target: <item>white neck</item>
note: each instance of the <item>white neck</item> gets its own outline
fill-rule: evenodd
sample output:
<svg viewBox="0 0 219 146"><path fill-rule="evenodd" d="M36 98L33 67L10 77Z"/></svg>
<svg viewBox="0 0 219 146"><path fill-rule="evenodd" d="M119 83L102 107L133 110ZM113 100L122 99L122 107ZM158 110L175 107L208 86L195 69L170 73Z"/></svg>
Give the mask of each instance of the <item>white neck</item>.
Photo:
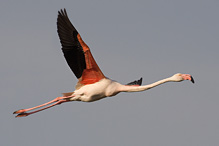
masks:
<svg viewBox="0 0 219 146"><path fill-rule="evenodd" d="M134 86L122 85L120 89L121 92L135 92L144 91L149 89L155 87L164 83L174 81L170 78L165 78L167 79L163 79L161 80L148 85L140 86Z"/></svg>

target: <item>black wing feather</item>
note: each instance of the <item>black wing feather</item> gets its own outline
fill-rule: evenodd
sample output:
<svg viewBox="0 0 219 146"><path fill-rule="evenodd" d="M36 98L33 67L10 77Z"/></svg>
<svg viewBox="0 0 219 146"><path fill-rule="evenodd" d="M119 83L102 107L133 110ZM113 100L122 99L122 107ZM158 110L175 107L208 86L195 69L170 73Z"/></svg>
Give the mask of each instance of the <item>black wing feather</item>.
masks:
<svg viewBox="0 0 219 146"><path fill-rule="evenodd" d="M142 82L142 78L140 78L140 79L129 83L126 85L137 85L141 86Z"/></svg>
<svg viewBox="0 0 219 146"><path fill-rule="evenodd" d="M62 50L64 54L64 56L69 66L77 78L80 78L82 75L83 70L86 69L85 57L84 54L83 49L79 42L77 38L78 33L70 21L67 14L65 8L63 12L62 8L59 12L58 10L57 26L57 30L60 40L62 46Z"/></svg>

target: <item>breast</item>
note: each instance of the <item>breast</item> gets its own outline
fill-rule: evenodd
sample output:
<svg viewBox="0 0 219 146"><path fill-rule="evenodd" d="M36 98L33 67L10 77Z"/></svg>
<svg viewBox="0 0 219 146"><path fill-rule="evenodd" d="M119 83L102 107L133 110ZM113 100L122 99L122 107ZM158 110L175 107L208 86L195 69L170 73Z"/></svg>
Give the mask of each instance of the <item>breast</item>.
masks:
<svg viewBox="0 0 219 146"><path fill-rule="evenodd" d="M78 90L75 91L75 94L80 95L80 101L90 102L94 101L99 100L108 96L113 96L111 95L115 94L112 89L114 83L115 82L109 79L104 78L104 79L101 80L93 84L86 85L82 87Z"/></svg>

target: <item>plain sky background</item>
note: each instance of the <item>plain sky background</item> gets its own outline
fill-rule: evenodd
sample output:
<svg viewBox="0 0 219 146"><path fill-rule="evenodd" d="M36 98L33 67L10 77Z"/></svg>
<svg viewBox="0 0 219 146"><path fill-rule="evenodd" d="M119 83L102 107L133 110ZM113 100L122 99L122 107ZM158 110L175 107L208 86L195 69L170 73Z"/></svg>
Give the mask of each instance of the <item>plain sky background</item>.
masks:
<svg viewBox="0 0 219 146"><path fill-rule="evenodd" d="M3 0L0 3L0 84L0 114L0 145L5 146L91 146L213 146L219 146L219 92L218 88L219 74L219 0L108 0ZM135 93L121 93L116 96L90 103L76 102L66 103L25 118L14 118L13 112L18 109L27 108L41 104L61 95L60 93L73 91L77 80L67 65L60 48L56 25L57 13L61 8L66 8L71 21L90 48L97 62L105 75L110 78L124 84L143 77L143 84L147 84L173 75L178 72L192 74L196 82L195 85L187 81L179 83L168 83L147 91Z"/></svg>

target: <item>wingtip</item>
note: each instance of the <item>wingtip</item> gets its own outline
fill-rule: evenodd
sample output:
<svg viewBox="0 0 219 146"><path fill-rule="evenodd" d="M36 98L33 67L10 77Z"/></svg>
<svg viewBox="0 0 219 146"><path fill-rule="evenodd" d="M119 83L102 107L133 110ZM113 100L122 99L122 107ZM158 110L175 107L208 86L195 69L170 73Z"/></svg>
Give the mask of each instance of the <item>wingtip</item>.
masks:
<svg viewBox="0 0 219 146"><path fill-rule="evenodd" d="M64 12L67 14L66 8L64 8Z"/></svg>
<svg viewBox="0 0 219 146"><path fill-rule="evenodd" d="M67 13L65 8L61 9L58 11L59 16L60 15L63 15Z"/></svg>
<svg viewBox="0 0 219 146"><path fill-rule="evenodd" d="M143 78L142 77L138 80L136 80L125 85L137 85L141 86Z"/></svg>
<svg viewBox="0 0 219 146"><path fill-rule="evenodd" d="M64 9L60 9L58 12L59 14L63 14L67 15L67 13L66 8L62 8Z"/></svg>
<svg viewBox="0 0 219 146"><path fill-rule="evenodd" d="M142 76L138 81L138 83L141 87L142 83L143 77L142 79Z"/></svg>

